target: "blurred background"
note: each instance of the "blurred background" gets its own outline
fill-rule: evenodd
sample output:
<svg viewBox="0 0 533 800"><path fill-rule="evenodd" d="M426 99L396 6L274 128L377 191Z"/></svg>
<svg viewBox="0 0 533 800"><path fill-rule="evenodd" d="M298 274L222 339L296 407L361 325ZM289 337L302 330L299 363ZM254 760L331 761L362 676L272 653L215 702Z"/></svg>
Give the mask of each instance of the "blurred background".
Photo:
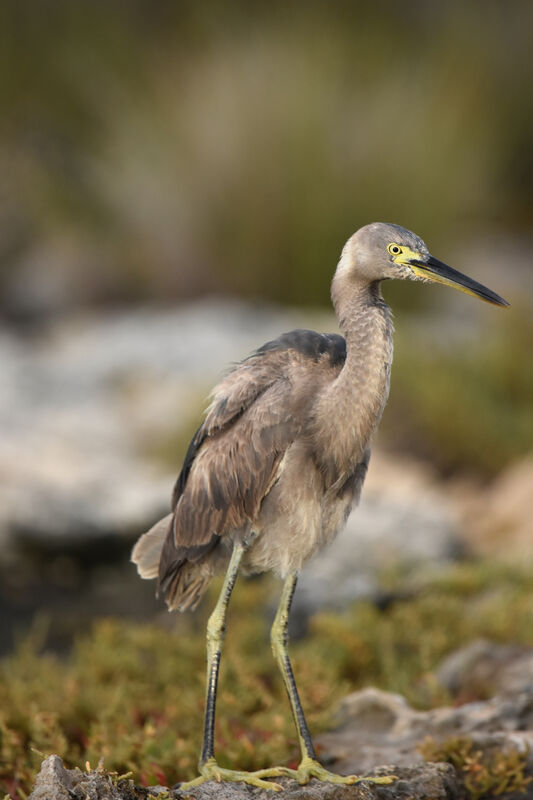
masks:
<svg viewBox="0 0 533 800"><path fill-rule="evenodd" d="M209 390L228 364L279 333L297 326L336 330L329 300L330 281L344 241L360 226L374 220L396 222L420 234L437 257L489 286L513 304L505 312L440 286L386 285L383 290L397 317L391 398L380 429L362 508L350 520L348 535L302 577L297 612L300 633L319 606L340 609L358 597L381 603L388 595L391 574L418 575L460 562L526 564L533 560L533 412L533 267L533 112L530 4L426 2L249 3L43 0L37 4L0 4L0 347L2 370L0 404L0 651L6 655L28 631L38 631L39 650L69 653L73 639L102 615L174 624L128 562L131 543L165 511L189 437L200 420Z"/></svg>

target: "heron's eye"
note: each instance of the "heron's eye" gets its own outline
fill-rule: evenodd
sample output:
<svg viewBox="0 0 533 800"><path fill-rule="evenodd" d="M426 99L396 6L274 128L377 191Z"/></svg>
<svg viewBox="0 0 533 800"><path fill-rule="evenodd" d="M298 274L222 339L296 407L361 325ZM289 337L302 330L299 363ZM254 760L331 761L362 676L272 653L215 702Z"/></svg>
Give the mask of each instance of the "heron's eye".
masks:
<svg viewBox="0 0 533 800"><path fill-rule="evenodd" d="M397 255L401 253L401 247L396 244L389 244L388 249L389 253L393 255Z"/></svg>

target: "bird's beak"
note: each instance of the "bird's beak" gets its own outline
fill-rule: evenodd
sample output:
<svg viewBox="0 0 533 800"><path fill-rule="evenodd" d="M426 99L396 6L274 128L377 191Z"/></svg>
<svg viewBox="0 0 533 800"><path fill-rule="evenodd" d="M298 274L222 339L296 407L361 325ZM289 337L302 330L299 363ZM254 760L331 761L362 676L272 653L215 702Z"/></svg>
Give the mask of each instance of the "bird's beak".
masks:
<svg viewBox="0 0 533 800"><path fill-rule="evenodd" d="M423 260L418 258L409 258L407 263L416 275L422 278L435 282L444 284L481 299L492 304L505 307L510 305L508 302L488 288L458 271L448 266L431 255Z"/></svg>

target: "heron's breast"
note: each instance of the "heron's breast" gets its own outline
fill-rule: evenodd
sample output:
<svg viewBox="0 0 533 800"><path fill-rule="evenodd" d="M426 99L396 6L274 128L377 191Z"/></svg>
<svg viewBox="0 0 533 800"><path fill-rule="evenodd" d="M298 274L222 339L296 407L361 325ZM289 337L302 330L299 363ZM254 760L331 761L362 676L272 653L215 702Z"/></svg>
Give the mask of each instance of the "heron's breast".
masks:
<svg viewBox="0 0 533 800"><path fill-rule="evenodd" d="M277 478L263 502L257 519L253 526L259 534L245 557L245 568L253 572L272 570L282 575L299 570L304 562L321 545L322 531L322 500L324 493L323 480L304 442L296 441L289 448L279 466Z"/></svg>
<svg viewBox="0 0 533 800"><path fill-rule="evenodd" d="M359 496L366 472L369 455L368 451L354 470L340 476L336 484L328 487L307 442L297 441L288 450L280 465L277 478L269 493L265 498L254 526L258 534L245 559L245 568L252 572L258 572L271 570L283 576L294 571L299 571L307 560L331 541L343 526L350 511Z"/></svg>

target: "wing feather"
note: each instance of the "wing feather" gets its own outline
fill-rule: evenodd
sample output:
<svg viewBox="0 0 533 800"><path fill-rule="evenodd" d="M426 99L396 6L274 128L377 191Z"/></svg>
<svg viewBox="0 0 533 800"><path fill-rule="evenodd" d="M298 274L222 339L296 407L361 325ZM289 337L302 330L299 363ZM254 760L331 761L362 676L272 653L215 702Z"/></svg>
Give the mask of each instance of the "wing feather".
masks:
<svg viewBox="0 0 533 800"><path fill-rule="evenodd" d="M172 500L173 520L162 550L159 571L159 586L167 596L177 573L184 562L199 562L214 548L225 534L251 525L258 514L262 501L274 482L281 459L300 431L301 421L294 405L294 389L291 379L291 364L326 357L332 367L340 367L344 360L345 343L341 336L320 334L310 331L292 331L265 345L234 368L215 388L203 423L194 435L186 455L182 470L175 485Z"/></svg>
<svg viewBox="0 0 533 800"><path fill-rule="evenodd" d="M207 416L201 442L195 453L193 462L188 469L187 480L175 504L173 530L174 542L177 547L205 544L214 532L220 537L229 530L240 528L254 519L280 460L298 430L290 408L290 387L287 380L278 380L253 400L226 424L211 427L211 433L205 433L209 428L210 415Z"/></svg>

